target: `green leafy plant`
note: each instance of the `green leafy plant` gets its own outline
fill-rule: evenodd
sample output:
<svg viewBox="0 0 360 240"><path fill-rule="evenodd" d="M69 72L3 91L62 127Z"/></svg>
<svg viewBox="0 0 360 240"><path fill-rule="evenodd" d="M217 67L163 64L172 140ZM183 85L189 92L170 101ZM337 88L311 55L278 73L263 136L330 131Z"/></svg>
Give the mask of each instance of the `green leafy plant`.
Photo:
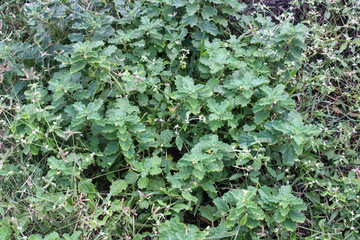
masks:
<svg viewBox="0 0 360 240"><path fill-rule="evenodd" d="M71 1L67 0L31 1L8 0L0 6L0 30L3 37L0 43L0 238L7 239L234 239L278 239L313 238L358 239L359 171L356 166L358 147L358 73L358 5L353 2L293 1L277 7L268 0L257 4L231 0L207 0Z"/></svg>
<svg viewBox="0 0 360 240"><path fill-rule="evenodd" d="M263 186L259 191L261 198L260 203L265 210L270 211L274 211L274 214L272 218L275 222L280 224L284 229L291 231L296 231L296 223L303 223L306 219L304 214L301 212L307 209L305 205L302 200L291 195L291 186L281 186L278 191L277 195L274 194L268 186Z"/></svg>

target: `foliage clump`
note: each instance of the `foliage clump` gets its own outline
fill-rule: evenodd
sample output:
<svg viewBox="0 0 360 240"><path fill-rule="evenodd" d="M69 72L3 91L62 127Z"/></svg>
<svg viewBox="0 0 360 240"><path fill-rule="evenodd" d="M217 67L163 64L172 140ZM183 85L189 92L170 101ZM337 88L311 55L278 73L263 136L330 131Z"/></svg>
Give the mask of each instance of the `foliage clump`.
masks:
<svg viewBox="0 0 360 240"><path fill-rule="evenodd" d="M145 239L239 239L294 238L301 236L325 236L323 214L337 207L353 208L353 203L358 201L358 184L341 190L338 175L331 176L321 160L325 147L321 145L320 124L304 122L308 115L298 113L299 99L293 97L303 83L299 79L309 74L305 68L313 26L307 22L295 24L291 14L270 18L264 5L259 6L258 12L249 13L247 4L232 0L158 0L72 1L64 0L20 2L13 0L0 8L4 17L2 23L4 38L0 43L1 79L2 83L0 104L1 122L1 174L0 239ZM352 218L341 230L346 238L358 236L355 230L357 216L351 211ZM360 171L352 171L346 177L351 182L359 177ZM321 195L311 190L314 183L322 187ZM318 210L324 198L334 203ZM332 179L333 185L326 187L326 178ZM329 159L334 158L334 152L325 152ZM22 17L15 21L11 11ZM340 218L332 213L330 221ZM313 228L314 222L322 229Z"/></svg>

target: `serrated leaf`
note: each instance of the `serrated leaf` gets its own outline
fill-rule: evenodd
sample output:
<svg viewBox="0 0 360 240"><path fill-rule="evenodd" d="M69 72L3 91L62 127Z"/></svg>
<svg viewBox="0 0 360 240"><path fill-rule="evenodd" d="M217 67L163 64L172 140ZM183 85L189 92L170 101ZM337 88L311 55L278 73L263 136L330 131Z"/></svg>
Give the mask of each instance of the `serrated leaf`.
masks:
<svg viewBox="0 0 360 240"><path fill-rule="evenodd" d="M133 172L130 172L126 174L125 177L125 181L129 184L134 184L137 180L139 175L137 173Z"/></svg>
<svg viewBox="0 0 360 240"><path fill-rule="evenodd" d="M203 183L202 187L205 191L210 192L217 193L217 191L214 185L215 184L213 184L209 182L208 182L204 184Z"/></svg>
<svg viewBox="0 0 360 240"><path fill-rule="evenodd" d="M294 222L301 223L305 222L306 217L305 216L303 213L296 211L291 210L289 214L289 216Z"/></svg>
<svg viewBox="0 0 360 240"><path fill-rule="evenodd" d="M173 210L178 213L182 210L188 210L191 208L187 205L183 204L176 204L172 207L172 211Z"/></svg>
<svg viewBox="0 0 360 240"><path fill-rule="evenodd" d="M44 239L45 240L60 240L60 237L58 233L54 232L52 233L51 233L45 236Z"/></svg>
<svg viewBox="0 0 360 240"><path fill-rule="evenodd" d="M282 196L290 196L291 194L291 186L287 185L287 186L282 185L284 186L281 186L279 190L279 194Z"/></svg>
<svg viewBox="0 0 360 240"><path fill-rule="evenodd" d="M194 169L193 172L194 176L200 180L202 180L204 177L205 176L205 172L201 170L198 169Z"/></svg>
<svg viewBox="0 0 360 240"><path fill-rule="evenodd" d="M78 189L80 193L88 194L90 193L94 193L96 192L95 187L95 186L91 181L91 179L83 179L79 182L78 187Z"/></svg>
<svg viewBox="0 0 360 240"><path fill-rule="evenodd" d="M261 124L262 122L270 116L270 111L258 111L260 112L256 112L254 118L255 116L254 120L257 125Z"/></svg>
<svg viewBox="0 0 360 240"><path fill-rule="evenodd" d="M124 180L119 179L115 181L114 181L111 186L110 189L110 194L114 195L118 194L127 188L127 182Z"/></svg>
<svg viewBox="0 0 360 240"><path fill-rule="evenodd" d="M295 231L297 227L295 222L289 219L286 219L286 220L280 223L280 225L286 229L286 230L291 231Z"/></svg>
<svg viewBox="0 0 360 240"><path fill-rule="evenodd" d="M149 172L151 176L152 175L157 175L161 173L162 172L161 168L157 167L152 167Z"/></svg>
<svg viewBox="0 0 360 240"><path fill-rule="evenodd" d="M196 25L197 23L197 16L195 15L184 15L184 17L183 17L181 22L184 26L188 26L188 25L192 27Z"/></svg>
<svg viewBox="0 0 360 240"><path fill-rule="evenodd" d="M228 22L227 19L222 16L219 15L215 16L214 21L214 22L223 26L223 27L227 27L228 26Z"/></svg>
<svg viewBox="0 0 360 240"><path fill-rule="evenodd" d="M285 165L290 166L294 165L295 161L295 160L297 157L297 156L294 151L291 145L284 145L281 151L282 155Z"/></svg>
<svg viewBox="0 0 360 240"><path fill-rule="evenodd" d="M226 214L228 212L229 208L228 204L222 199L218 197L219 198L214 199L214 201L213 201L215 205L222 215Z"/></svg>
<svg viewBox="0 0 360 240"><path fill-rule="evenodd" d="M71 42L82 42L84 38L83 34L79 33L71 33L73 34L69 34L68 37Z"/></svg>
<svg viewBox="0 0 360 240"><path fill-rule="evenodd" d="M213 207L209 205L205 205L207 206L201 206L199 209L201 216L204 217L212 222L214 222L218 217L216 213L217 213L217 211L216 207Z"/></svg>
<svg viewBox="0 0 360 240"><path fill-rule="evenodd" d="M107 47L103 50L102 54L105 56L109 56L117 50L117 47L113 45L111 45Z"/></svg>
<svg viewBox="0 0 360 240"><path fill-rule="evenodd" d="M198 200L198 198L194 196L193 197L189 191L183 191L181 195L183 196L185 200L190 201L192 201L196 203Z"/></svg>
<svg viewBox="0 0 360 240"><path fill-rule="evenodd" d="M286 216L280 215L282 214L278 211L276 211L274 215L274 220L278 223L282 223L284 220L285 222Z"/></svg>
<svg viewBox="0 0 360 240"><path fill-rule="evenodd" d="M205 6L201 13L202 17L206 20L210 20L213 17L217 15L217 11L216 8L209 6Z"/></svg>
<svg viewBox="0 0 360 240"><path fill-rule="evenodd" d="M87 62L85 61L78 61L73 64L72 65L70 69L70 73L73 74L80 71L81 70L86 66Z"/></svg>
<svg viewBox="0 0 360 240"><path fill-rule="evenodd" d="M282 216L287 216L290 210L290 207L287 207L281 206L278 210Z"/></svg>
<svg viewBox="0 0 360 240"><path fill-rule="evenodd" d="M2 226L0 229L0 239L2 239L6 240L10 239L10 234L12 231L10 230L9 236L4 234L8 234L3 232L5 231ZM36 234L33 234L31 235L26 239L31 240L43 240L43 239L40 235Z"/></svg>
<svg viewBox="0 0 360 240"><path fill-rule="evenodd" d="M199 27L201 31L210 33L211 35L216 36L218 33L217 27L216 27L215 23L207 21L203 21L205 20L201 21L198 25L198 27Z"/></svg>
<svg viewBox="0 0 360 240"><path fill-rule="evenodd" d="M118 142L114 141L113 141L109 143L108 143L106 147L104 152L106 155L110 155L114 154L119 150L119 146Z"/></svg>
<svg viewBox="0 0 360 240"><path fill-rule="evenodd" d="M141 189L146 188L149 182L149 179L147 177L143 177L139 179L138 182L138 187Z"/></svg>
<svg viewBox="0 0 360 240"><path fill-rule="evenodd" d="M166 144L170 142L174 136L174 132L171 130L167 129L167 130L162 131L160 135L160 137L161 141L165 143Z"/></svg>
<svg viewBox="0 0 360 240"><path fill-rule="evenodd" d="M197 3L190 4L192 3L188 3L186 6L186 11L187 15L191 16L195 14L199 9L200 6L199 3L195 2Z"/></svg>

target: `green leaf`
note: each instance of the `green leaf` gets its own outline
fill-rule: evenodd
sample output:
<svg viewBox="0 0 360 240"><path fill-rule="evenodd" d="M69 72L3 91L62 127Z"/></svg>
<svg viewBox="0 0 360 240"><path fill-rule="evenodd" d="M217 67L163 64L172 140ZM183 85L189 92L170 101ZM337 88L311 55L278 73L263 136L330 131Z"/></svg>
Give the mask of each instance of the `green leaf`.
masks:
<svg viewBox="0 0 360 240"><path fill-rule="evenodd" d="M134 184L137 180L139 175L137 173L133 172L128 172L125 176L125 181L129 184Z"/></svg>
<svg viewBox="0 0 360 240"><path fill-rule="evenodd" d="M201 206L199 209L201 216L204 217L212 222L213 222L220 216L218 216L216 207L213 207L209 205L205 205L207 206Z"/></svg>
<svg viewBox="0 0 360 240"><path fill-rule="evenodd" d="M215 16L214 21L214 22L223 26L223 27L227 27L228 26L228 22L227 19L222 16L219 15Z"/></svg>
<svg viewBox="0 0 360 240"><path fill-rule="evenodd" d="M80 240L80 238L81 232L79 231L74 232L71 236L69 234L65 233L63 236L64 239L67 240Z"/></svg>
<svg viewBox="0 0 360 240"><path fill-rule="evenodd" d="M216 8L209 6L205 6L201 13L202 17L206 20L210 20L213 17L217 15L217 11Z"/></svg>
<svg viewBox="0 0 360 240"><path fill-rule="evenodd" d="M73 74L80 71L81 70L86 66L87 62L85 61L78 61L73 64L72 65L70 69L70 73Z"/></svg>
<svg viewBox="0 0 360 240"><path fill-rule="evenodd" d="M254 120L257 125L261 124L262 122L270 116L270 111L267 111L263 110L265 111L260 111L255 113L255 117Z"/></svg>
<svg viewBox="0 0 360 240"><path fill-rule="evenodd" d="M202 187L205 191L215 193L217 193L217 191L214 185L215 184L210 183L212 182L208 182L204 184L203 183Z"/></svg>
<svg viewBox="0 0 360 240"><path fill-rule="evenodd" d="M197 3L190 4L192 3L188 3L186 6L186 11L187 15L191 16L195 14L199 9L200 6L199 3L195 2Z"/></svg>
<svg viewBox="0 0 360 240"><path fill-rule="evenodd" d="M38 155L39 151L37 147L31 144L30 145L30 150L31 154L36 155Z"/></svg>
<svg viewBox="0 0 360 240"><path fill-rule="evenodd" d="M185 6L189 0L178 0L174 1L171 1L172 5L178 8Z"/></svg>
<svg viewBox="0 0 360 240"><path fill-rule="evenodd" d="M239 226L242 226L246 224L248 216L249 215L245 214L242 219L241 219L239 224L241 225Z"/></svg>
<svg viewBox="0 0 360 240"><path fill-rule="evenodd" d="M281 151L284 162L286 165L290 166L294 165L295 161L295 160L297 157L297 156L294 151L291 145L285 145L283 146Z"/></svg>
<svg viewBox="0 0 360 240"><path fill-rule="evenodd" d="M96 193L95 186L91 181L91 179L83 179L79 182L78 187L78 191L81 193L87 194L92 193Z"/></svg>
<svg viewBox="0 0 360 240"><path fill-rule="evenodd" d="M149 182L149 179L147 177L143 177L139 179L138 182L138 187L141 189L146 188Z"/></svg>
<svg viewBox="0 0 360 240"><path fill-rule="evenodd" d="M218 33L217 27L216 27L215 23L206 21L202 20L204 21L202 21L198 24L198 28L199 27L201 31L210 33L211 35L216 36Z"/></svg>
<svg viewBox="0 0 360 240"><path fill-rule="evenodd" d="M121 179L114 181L111 186L110 189L110 194L113 195L114 195L118 194L127 188L127 182L124 180L119 180Z"/></svg>
<svg viewBox="0 0 360 240"><path fill-rule="evenodd" d="M192 27L196 25L197 23L197 16L195 15L184 15L184 17L182 19L181 23L185 26L190 26Z"/></svg>
<svg viewBox="0 0 360 240"><path fill-rule="evenodd" d="M191 208L187 205L183 204L175 204L171 209L178 213L183 210L188 210Z"/></svg>
<svg viewBox="0 0 360 240"><path fill-rule="evenodd" d="M1 222L2 225L4 225L0 227L0 239L3 240L9 240L11 236L12 231L9 225L7 223L5 226L4 222ZM40 239L42 239L41 236Z"/></svg>
<svg viewBox="0 0 360 240"><path fill-rule="evenodd" d="M166 144L170 143L170 142L174 136L174 132L171 130L167 129L167 130L162 131L160 135L160 138L163 143Z"/></svg>
<svg viewBox="0 0 360 240"><path fill-rule="evenodd" d="M111 45L107 47L103 50L102 54L105 56L109 56L114 53L117 49L117 47L113 45Z"/></svg>
<svg viewBox="0 0 360 240"><path fill-rule="evenodd" d="M157 167L152 167L149 172L151 176L152 174L153 176L156 175L160 174L162 172L161 168Z"/></svg>
<svg viewBox="0 0 360 240"><path fill-rule="evenodd" d="M291 46L289 50L291 54L292 54L294 58L299 59L301 58L302 54L302 49L296 46Z"/></svg>
<svg viewBox="0 0 360 240"><path fill-rule="evenodd" d="M303 147L304 145L302 144L298 145L294 142L292 142L291 145L293 147L294 151L298 157L300 155L303 153Z"/></svg>
<svg viewBox="0 0 360 240"><path fill-rule="evenodd" d="M274 220L278 223L282 223L284 220L285 222L286 216L280 215L282 214L278 211L276 211L274 215Z"/></svg>
<svg viewBox="0 0 360 240"><path fill-rule="evenodd" d="M44 240L60 240L60 237L58 233L54 232L45 236Z"/></svg>
<svg viewBox="0 0 360 240"><path fill-rule="evenodd" d="M266 167L268 172L270 173L270 175L276 179L277 178L277 174L276 171L269 167Z"/></svg>
<svg viewBox="0 0 360 240"><path fill-rule="evenodd" d="M176 145L179 151L180 150L181 151L183 146L183 142L182 138L178 135L177 134L175 141Z"/></svg>
<svg viewBox="0 0 360 240"><path fill-rule="evenodd" d="M79 33L71 33L73 34L69 34L68 37L71 42L82 42L84 38L83 34Z"/></svg>
<svg viewBox="0 0 360 240"><path fill-rule="evenodd" d="M104 152L106 155L110 155L114 154L119 150L119 146L118 142L114 141L110 141L112 142L108 143L106 147Z"/></svg>
<svg viewBox="0 0 360 240"><path fill-rule="evenodd" d="M183 196L185 200L192 201L195 203L198 201L198 198L194 196L193 197L189 191L183 191L181 195Z"/></svg>
<svg viewBox="0 0 360 240"><path fill-rule="evenodd" d="M198 169L194 169L193 172L194 176L200 180L202 180L204 177L205 176L205 172L201 170Z"/></svg>
<svg viewBox="0 0 360 240"><path fill-rule="evenodd" d="M279 191L279 195L284 196L291 196L291 186L288 185L284 186L284 185L280 187Z"/></svg>
<svg viewBox="0 0 360 240"><path fill-rule="evenodd" d="M280 213L282 216L287 216L290 210L290 207L286 207L282 206L278 209Z"/></svg>
<svg viewBox="0 0 360 240"><path fill-rule="evenodd" d="M306 218L304 214L300 212L292 210L291 210L289 214L289 216L294 222L301 223L305 222Z"/></svg>
<svg viewBox="0 0 360 240"><path fill-rule="evenodd" d="M229 208L228 204L222 199L218 197L219 198L214 199L214 201L213 201L215 205L222 215L224 215L228 212Z"/></svg>
<svg viewBox="0 0 360 240"><path fill-rule="evenodd" d="M29 240L43 240L43 239L40 235L36 234L33 234L29 236L28 239ZM1 227L0 230L0 239L3 240L7 240L11 238L1 238L3 237L2 233L3 234Z"/></svg>
<svg viewBox="0 0 360 240"><path fill-rule="evenodd" d="M295 222L289 219L286 219L286 220L280 223L280 225L286 229L286 230L291 231L295 231L297 227Z"/></svg>

